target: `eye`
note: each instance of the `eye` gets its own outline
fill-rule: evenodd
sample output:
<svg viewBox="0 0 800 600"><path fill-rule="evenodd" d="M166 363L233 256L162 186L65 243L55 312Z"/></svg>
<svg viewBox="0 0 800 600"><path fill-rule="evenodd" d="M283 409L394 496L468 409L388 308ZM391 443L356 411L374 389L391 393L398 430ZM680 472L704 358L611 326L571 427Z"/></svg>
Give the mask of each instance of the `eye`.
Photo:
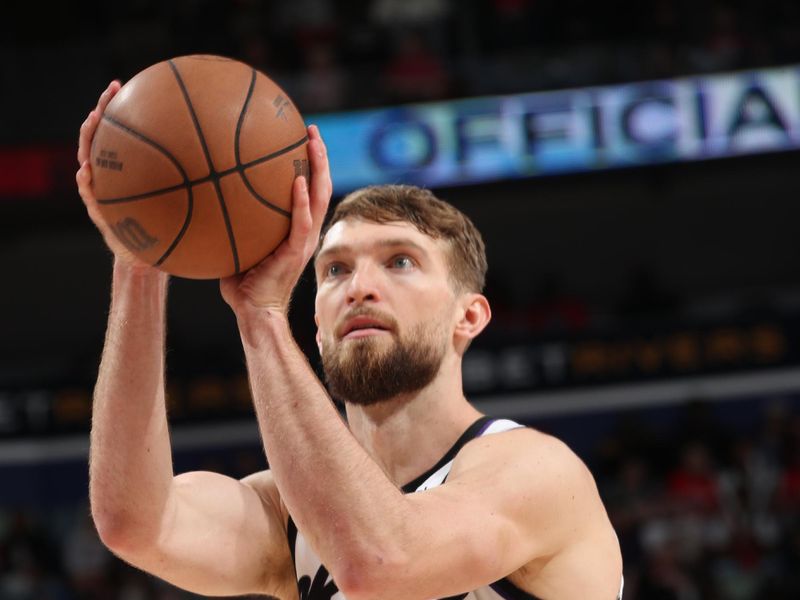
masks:
<svg viewBox="0 0 800 600"><path fill-rule="evenodd" d="M399 255L392 258L389 265L393 268L404 270L412 268L415 264L413 260L409 256L403 255Z"/></svg>
<svg viewBox="0 0 800 600"><path fill-rule="evenodd" d="M334 262L325 267L324 276L327 278L336 277L342 274L344 270L342 264Z"/></svg>

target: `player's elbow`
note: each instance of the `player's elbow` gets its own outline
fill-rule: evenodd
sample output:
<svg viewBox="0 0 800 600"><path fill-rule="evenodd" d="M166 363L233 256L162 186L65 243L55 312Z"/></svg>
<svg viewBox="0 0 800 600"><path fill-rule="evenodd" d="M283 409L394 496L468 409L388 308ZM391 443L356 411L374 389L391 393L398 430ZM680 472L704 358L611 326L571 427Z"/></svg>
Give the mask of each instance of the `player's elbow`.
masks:
<svg viewBox="0 0 800 600"><path fill-rule="evenodd" d="M123 520L113 515L107 514L93 508L92 515L96 530L101 541L108 549L118 554L125 547L130 545L131 533L131 528L125 525Z"/></svg>
<svg viewBox="0 0 800 600"><path fill-rule="evenodd" d="M151 539L146 528L136 521L127 511L106 506L101 502L92 499L91 506L91 512L93 521L99 537L102 543L117 556L130 556L143 549L151 546Z"/></svg>
<svg viewBox="0 0 800 600"><path fill-rule="evenodd" d="M402 590L402 574L408 570L409 560L400 552L373 551L352 553L342 557L332 574L338 588L348 600L368 600L376 598L386 598L389 591L396 590Z"/></svg>
<svg viewBox="0 0 800 600"><path fill-rule="evenodd" d="M357 564L345 562L345 563L336 568L332 574L334 580L338 588L348 600L359 600L370 598L371 588L371 584L369 575L364 568L359 568Z"/></svg>
<svg viewBox="0 0 800 600"><path fill-rule="evenodd" d="M385 598L387 590L395 589L387 571L380 567L366 567L353 564L353 565L340 570L334 577L338 588L348 600L372 600L376 598Z"/></svg>
<svg viewBox="0 0 800 600"><path fill-rule="evenodd" d="M424 600L430 598L450 597L499 578L497 574L503 571L503 543L501 538L493 539L488 533L486 538L479 538L454 535L449 541L439 540L440 545L431 540L408 548L407 552L394 553L391 560L385 555L381 561L365 559L358 563L352 563L342 574L342 585L337 582L348 600L370 600L376 598L383 600ZM457 572L461 574L456 580L449 580L436 574L442 572ZM443 541L450 550L441 545Z"/></svg>
<svg viewBox="0 0 800 600"><path fill-rule="evenodd" d="M130 528L126 526L122 520L114 516L95 509L93 505L92 514L95 527L98 535L102 543L113 552L118 553L121 548L129 545L130 536Z"/></svg>

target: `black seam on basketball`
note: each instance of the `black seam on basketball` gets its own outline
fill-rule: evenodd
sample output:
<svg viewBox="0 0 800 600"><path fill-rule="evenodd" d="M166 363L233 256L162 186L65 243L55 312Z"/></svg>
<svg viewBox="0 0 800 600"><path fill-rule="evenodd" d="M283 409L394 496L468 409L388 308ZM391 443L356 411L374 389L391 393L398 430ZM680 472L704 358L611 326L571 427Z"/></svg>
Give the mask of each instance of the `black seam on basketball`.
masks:
<svg viewBox="0 0 800 600"><path fill-rule="evenodd" d="M188 175L174 156L166 149L147 137L112 117L104 115L103 119L125 132L150 145L166 156L175 166L179 171L184 181L183 183L138 194L120 197L97 199L98 204L107 205L145 200L171 192L179 190L184 187L196 186L211 181L215 178L210 175L194 180L189 180ZM308 137L304 136L303 138L277 151L246 163L240 163L237 156L237 165L218 173L217 177L221 178L237 172L241 173L249 168L276 158L295 149L308 141ZM245 177L243 176L248 187L258 200L270 208L285 216L291 216L288 212L274 205L254 192Z"/></svg>
<svg viewBox="0 0 800 600"><path fill-rule="evenodd" d="M251 69L251 79L244 103L243 104L237 123L235 134L234 144L235 164L238 169L242 164L240 158L240 144L239 144L242 126L251 97L255 86L256 78L256 73L255 69Z"/></svg>
<svg viewBox="0 0 800 600"><path fill-rule="evenodd" d="M246 187L254 197L257 200L265 206L286 217L291 219L291 213L280 207L272 203L268 200L260 195L253 187L246 174L246 169L254 165L263 163L293 150L307 142L308 136L306 135L300 140L282 149L271 154L246 164L239 173Z"/></svg>
<svg viewBox="0 0 800 600"><path fill-rule="evenodd" d="M265 206L286 217L291 219L291 213L280 207L274 204L259 194L253 187L246 174L246 169L259 164L263 163L294 150L308 141L308 137L306 134L303 138L286 147L275 152L250 162L244 165L239 173L243 182L254 198Z"/></svg>
<svg viewBox="0 0 800 600"><path fill-rule="evenodd" d="M188 175L174 155L161 145L132 128L112 117L108 115L103 115L102 119L151 146L160 152L170 160L182 176L184 183L174 187L180 187L189 184L189 180Z"/></svg>
<svg viewBox="0 0 800 600"><path fill-rule="evenodd" d="M213 177L213 184L216 191L223 217L233 257L234 265L234 271L237 275L240 270L240 266L237 248L228 211L218 177Z"/></svg>
<svg viewBox="0 0 800 600"><path fill-rule="evenodd" d="M257 193L247 178L241 161L240 144L241 131L243 123L255 86L257 74L255 69L251 69L251 79L244 103L237 121L237 125L235 130L234 145L235 164L237 169L241 169L239 172L243 182L252 195L262 204L271 209L288 218L291 216L289 212L270 202ZM267 160L274 158L273 153L264 158ZM282 149L284 153L290 151L292 148Z"/></svg>
<svg viewBox="0 0 800 600"><path fill-rule="evenodd" d="M222 190L219 181L219 175L215 170L199 121L196 114L187 89L178 69L171 59L168 63L178 83L188 108L204 153L209 169L211 178L215 188L222 213L232 253L234 265L234 272L238 274L240 270L238 253L230 219Z"/></svg>
<svg viewBox="0 0 800 600"><path fill-rule="evenodd" d="M171 254L180 242L188 229L192 218L193 210L193 191L191 186L188 182L188 175L179 162L167 149L134 129L107 115L103 115L103 119L114 126L155 148L170 160L178 170L185 183L183 183L156 191L129 197L130 200L148 197L154 197L185 188L188 195L187 211L183 226L168 248L154 264L154 266L160 266ZM98 200L99 204L111 204L121 201L118 199L109 199L105 200Z"/></svg>
<svg viewBox="0 0 800 600"><path fill-rule="evenodd" d="M187 187L188 197L187 214L183 226L165 252L156 262L153 266L160 266L172 253L184 236L191 222L193 211L193 191L191 187Z"/></svg>
<svg viewBox="0 0 800 600"><path fill-rule="evenodd" d="M206 160L211 174L215 173L214 165L209 152L203 132L193 106L190 96L183 80L176 66L171 59L168 62L175 77L188 108Z"/></svg>
<svg viewBox="0 0 800 600"><path fill-rule="evenodd" d="M245 170L271 160L291 151L302 145L308 141L308 137L306 134L303 138L277 151L243 164L241 166L242 170Z"/></svg>
<svg viewBox="0 0 800 600"><path fill-rule="evenodd" d="M98 199L97 202L103 205L108 205L131 202L153 198L159 196L185 188L189 188L199 182L189 182L184 184L179 184L145 193L130 196L104 199Z"/></svg>
<svg viewBox="0 0 800 600"><path fill-rule="evenodd" d="M170 160L179 172L183 180L183 183L129 196L111 198L97 199L98 204L106 205L129 202L160 196L166 193L177 191L182 188L194 185L194 182L190 182L187 173L174 155L165 148L153 140L111 116L103 115L103 120L154 148Z"/></svg>
<svg viewBox="0 0 800 600"><path fill-rule="evenodd" d="M291 218L291 213L280 207L273 204L263 197L254 189L243 171L241 175L242 180L246 187L257 201L266 207L287 218Z"/></svg>
<svg viewBox="0 0 800 600"><path fill-rule="evenodd" d="M194 186L209 182L213 180L214 176L206 176L202 178L194 180L188 180L184 183L134 195L112 198L98 199L98 203L103 204L116 204L143 200L178 190L184 187ZM221 179L226 176L238 172L240 173L255 163L262 163L267 160L275 158L296 148L306 141L307 137L281 150L243 165L234 167L218 173L217 178ZM280 213L283 209L270 204L265 199L265 202L273 208L277 208Z"/></svg>

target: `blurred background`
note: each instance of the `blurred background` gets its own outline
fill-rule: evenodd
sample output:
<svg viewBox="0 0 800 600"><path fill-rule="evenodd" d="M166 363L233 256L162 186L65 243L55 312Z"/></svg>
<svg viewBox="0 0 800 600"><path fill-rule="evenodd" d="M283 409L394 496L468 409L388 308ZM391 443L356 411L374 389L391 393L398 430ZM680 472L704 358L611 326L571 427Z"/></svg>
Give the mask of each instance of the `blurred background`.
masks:
<svg viewBox="0 0 800 600"><path fill-rule="evenodd" d="M428 186L473 218L487 241L493 323L465 357L465 389L481 411L518 420L563 438L590 466L620 538L625 559L626 599L792 599L800 597L800 209L796 164L800 145L800 5L794 0L630 0L602 3L579 0L294 0L290 2L185 0L120 2L7 3L0 25L0 557L0 596L3 600L172 599L195 597L126 566L99 545L87 507L87 454L91 399L108 309L111 262L74 189L77 129L110 79L128 79L154 62L189 53L218 53L251 63L284 86L308 121L318 123L331 148L337 199L352 188L374 182L406 181ZM265 467L251 407L236 326L213 281L172 281L168 343L169 400L176 470L207 469L238 477ZM291 318L298 340L314 366L313 281L306 275L296 295Z"/></svg>

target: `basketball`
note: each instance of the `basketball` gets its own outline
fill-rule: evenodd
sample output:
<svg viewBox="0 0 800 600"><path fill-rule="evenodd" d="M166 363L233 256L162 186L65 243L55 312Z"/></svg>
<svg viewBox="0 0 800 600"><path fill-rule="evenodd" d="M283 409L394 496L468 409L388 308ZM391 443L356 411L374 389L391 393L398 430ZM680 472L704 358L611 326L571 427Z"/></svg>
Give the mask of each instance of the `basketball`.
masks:
<svg viewBox="0 0 800 600"><path fill-rule="evenodd" d="M92 185L103 218L120 241L140 259L173 275L196 279L219 278L243 272L271 253L289 232L293 182L297 175L308 175L307 136L304 121L288 95L267 76L244 63L219 56L197 55L173 58L146 68L125 84L107 106L91 147Z"/></svg>

